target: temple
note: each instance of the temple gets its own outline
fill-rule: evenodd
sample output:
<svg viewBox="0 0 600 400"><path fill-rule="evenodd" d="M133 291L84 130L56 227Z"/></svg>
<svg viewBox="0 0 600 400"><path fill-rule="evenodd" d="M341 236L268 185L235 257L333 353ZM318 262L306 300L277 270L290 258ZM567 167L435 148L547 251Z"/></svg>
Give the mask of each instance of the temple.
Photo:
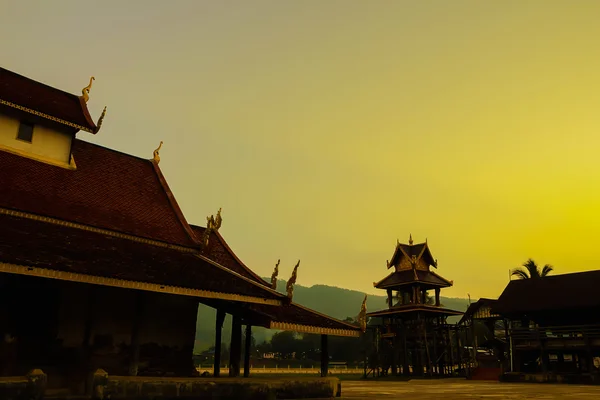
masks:
<svg viewBox="0 0 600 400"><path fill-rule="evenodd" d="M171 376L188 377L197 375L192 360L198 304L205 304L217 309L217 321L201 321L215 325L217 347L221 344L220 332L226 312L234 316L231 342L230 377L241 375L241 351L246 353L244 375L249 376L249 346L242 350L242 325L248 338L252 326L322 334L321 358L327 360L327 335L359 336L360 328L294 304L292 295L280 294L239 260L220 234L221 213L208 217L205 227L189 225L159 167L161 142L150 159L139 158L84 141L76 137L78 132L99 133L107 108L94 123L86 105L91 99L93 77L77 96L0 68L0 210L0 326L3 340L0 349L0 376L23 376L32 370L44 370L49 390L62 390L64 395L90 393L90 376L96 371L105 371L112 376ZM219 375L220 360L215 360L215 376ZM327 363L323 361L322 375L327 375Z"/></svg>
<svg viewBox="0 0 600 400"><path fill-rule="evenodd" d="M600 378L600 327L597 322L600 309L600 301L594 294L600 282L600 271L593 271L547 276L536 279L512 280L491 307L492 312L501 316L507 323L507 333L509 345L507 347L508 365L502 378L511 381L523 381L532 376L545 381L563 381L577 383L597 383Z"/></svg>
<svg viewBox="0 0 600 400"><path fill-rule="evenodd" d="M376 330L375 352L371 357L371 368L385 374L391 369L392 374L423 376L443 376L450 375L453 366L459 363L458 350L457 336L450 333L456 326L448 324L446 320L448 316L462 315L462 312L444 308L440 301L440 289L452 286L452 282L435 273L431 268L437 268L437 262L433 257L427 242L414 245L411 234L408 244L397 243L391 260L387 262L387 269L393 268L393 272L379 282L374 283L375 288L386 290L387 296L388 308L366 314L371 318L370 328ZM430 291L434 291L436 297L430 297Z"/></svg>

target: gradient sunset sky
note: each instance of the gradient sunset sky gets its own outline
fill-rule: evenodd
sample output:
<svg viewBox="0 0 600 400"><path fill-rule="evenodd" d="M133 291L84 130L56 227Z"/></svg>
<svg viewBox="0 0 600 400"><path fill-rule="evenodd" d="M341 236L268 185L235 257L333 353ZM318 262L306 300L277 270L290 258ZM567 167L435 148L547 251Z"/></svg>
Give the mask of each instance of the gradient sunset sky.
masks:
<svg viewBox="0 0 600 400"><path fill-rule="evenodd" d="M79 133L77 137L145 158L164 140L160 165L189 222L204 225L207 216L223 207L222 234L239 257L259 274L269 277L279 257L281 278L287 279L299 258L298 285L326 284L375 293L372 283L387 275L386 260L391 258L397 239L406 243L411 232L416 243L427 238L442 275L456 284L441 294L453 297L497 297L509 281L508 271L532 257L540 264L551 263L559 274L600 268L600 254L596 247L600 225L600 1L511 0L495 1L430 0L142 1L0 0L0 58L2 67L76 94L95 76L88 105L95 120L106 104L109 110L99 135Z"/></svg>

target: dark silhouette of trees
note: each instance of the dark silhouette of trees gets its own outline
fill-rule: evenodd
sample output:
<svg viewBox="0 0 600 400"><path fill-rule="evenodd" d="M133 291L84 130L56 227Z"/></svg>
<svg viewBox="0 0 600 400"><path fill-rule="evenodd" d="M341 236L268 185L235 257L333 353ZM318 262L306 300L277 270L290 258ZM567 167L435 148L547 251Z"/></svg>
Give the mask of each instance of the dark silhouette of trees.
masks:
<svg viewBox="0 0 600 400"><path fill-rule="evenodd" d="M554 268L550 265L546 264L541 270L534 260L530 258L520 267L512 270L511 275L519 278L520 279L536 279L545 277L552 272Z"/></svg>

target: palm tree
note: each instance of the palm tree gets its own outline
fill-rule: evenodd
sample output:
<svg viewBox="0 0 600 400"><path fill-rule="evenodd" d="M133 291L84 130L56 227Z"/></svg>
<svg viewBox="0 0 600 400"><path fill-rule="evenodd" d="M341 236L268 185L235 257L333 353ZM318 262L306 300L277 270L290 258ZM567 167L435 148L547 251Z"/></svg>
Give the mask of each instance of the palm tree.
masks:
<svg viewBox="0 0 600 400"><path fill-rule="evenodd" d="M512 276L516 276L520 279L534 279L546 277L554 269L551 265L547 264L540 270L540 269L533 259L530 258L519 268L514 269L511 273Z"/></svg>

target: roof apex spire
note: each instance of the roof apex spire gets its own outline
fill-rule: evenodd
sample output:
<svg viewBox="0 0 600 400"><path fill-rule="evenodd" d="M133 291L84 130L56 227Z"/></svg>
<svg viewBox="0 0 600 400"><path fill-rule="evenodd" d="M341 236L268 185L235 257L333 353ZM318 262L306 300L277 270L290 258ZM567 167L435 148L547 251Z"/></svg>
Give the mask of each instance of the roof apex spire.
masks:
<svg viewBox="0 0 600 400"><path fill-rule="evenodd" d="M410 233L409 238L409 245L413 245L412 233L411 235Z"/></svg>

